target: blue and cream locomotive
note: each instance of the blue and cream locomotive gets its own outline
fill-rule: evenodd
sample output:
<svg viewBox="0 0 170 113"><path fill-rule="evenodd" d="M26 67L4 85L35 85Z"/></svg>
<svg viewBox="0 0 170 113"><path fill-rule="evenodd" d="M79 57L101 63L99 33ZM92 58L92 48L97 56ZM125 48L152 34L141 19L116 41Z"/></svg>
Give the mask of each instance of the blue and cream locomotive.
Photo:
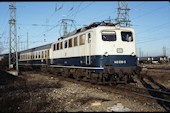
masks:
<svg viewBox="0 0 170 113"><path fill-rule="evenodd" d="M94 23L86 27L77 30L71 33L66 36L61 38L56 42L52 44L51 48L51 67L58 68L58 70L63 76L72 74L76 79L81 79L85 78L93 82L102 82L109 83L126 82L136 73L137 65L135 39L135 33L132 28L118 27L113 24L109 23L102 23Z"/></svg>

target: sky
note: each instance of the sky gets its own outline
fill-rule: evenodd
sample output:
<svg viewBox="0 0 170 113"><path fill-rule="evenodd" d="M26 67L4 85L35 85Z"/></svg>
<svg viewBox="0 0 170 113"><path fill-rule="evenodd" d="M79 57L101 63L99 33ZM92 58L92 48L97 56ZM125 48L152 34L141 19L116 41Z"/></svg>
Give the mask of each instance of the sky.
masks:
<svg viewBox="0 0 170 113"><path fill-rule="evenodd" d="M115 19L117 18L118 14L118 1L87 1L89 2L82 1L48 2L27 2L21 1L23 2L16 2L16 17L17 37L19 41L18 46L19 44L18 50L23 50L27 48L27 36L28 38L28 47L31 48L42 45L50 43L57 41L59 37L64 33L61 26L61 20L64 19L75 20L73 21L68 21L68 31L72 32L75 28L79 28L90 24L94 22L100 22L111 18L112 22L116 23ZM170 56L170 1L128 1L128 8L130 8L129 15L130 23L134 29L136 33L136 44L137 56L158 56L163 55L163 47L167 48L166 49L166 55ZM0 50L1 53L9 53L9 23L8 23L10 15L9 5L10 3L1 1L0 4L0 48L4 47L3 50Z"/></svg>

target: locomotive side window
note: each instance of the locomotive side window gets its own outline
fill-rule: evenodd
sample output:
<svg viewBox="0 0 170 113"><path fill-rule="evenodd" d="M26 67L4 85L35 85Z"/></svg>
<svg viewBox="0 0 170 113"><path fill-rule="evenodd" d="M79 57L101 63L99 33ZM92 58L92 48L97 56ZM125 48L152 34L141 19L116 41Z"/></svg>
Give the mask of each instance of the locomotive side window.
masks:
<svg viewBox="0 0 170 113"><path fill-rule="evenodd" d="M56 44L54 44L53 47L53 51L57 50L54 48L56 48Z"/></svg>
<svg viewBox="0 0 170 113"><path fill-rule="evenodd" d="M59 50L59 43L57 43L57 50Z"/></svg>
<svg viewBox="0 0 170 113"><path fill-rule="evenodd" d="M132 32L121 32L122 41L132 42L133 41Z"/></svg>
<svg viewBox="0 0 170 113"><path fill-rule="evenodd" d="M78 44L77 38L78 39L79 38L75 37L74 40L74 46L77 46Z"/></svg>
<svg viewBox="0 0 170 113"><path fill-rule="evenodd" d="M80 36L79 44L81 45L84 45L85 43L85 34L81 35Z"/></svg>
<svg viewBox="0 0 170 113"><path fill-rule="evenodd" d="M105 41L116 41L116 33L114 32L102 32L102 40Z"/></svg>
<svg viewBox="0 0 170 113"><path fill-rule="evenodd" d="M72 39L69 39L69 47L72 47Z"/></svg>
<svg viewBox="0 0 170 113"><path fill-rule="evenodd" d="M57 44L55 44L55 50L57 50Z"/></svg>
<svg viewBox="0 0 170 113"><path fill-rule="evenodd" d="M91 41L91 33L88 33L88 43L92 42Z"/></svg>
<svg viewBox="0 0 170 113"><path fill-rule="evenodd" d="M60 49L63 49L63 44L64 43L60 42Z"/></svg>
<svg viewBox="0 0 170 113"><path fill-rule="evenodd" d="M64 43L64 48L67 48L67 40L65 40Z"/></svg>

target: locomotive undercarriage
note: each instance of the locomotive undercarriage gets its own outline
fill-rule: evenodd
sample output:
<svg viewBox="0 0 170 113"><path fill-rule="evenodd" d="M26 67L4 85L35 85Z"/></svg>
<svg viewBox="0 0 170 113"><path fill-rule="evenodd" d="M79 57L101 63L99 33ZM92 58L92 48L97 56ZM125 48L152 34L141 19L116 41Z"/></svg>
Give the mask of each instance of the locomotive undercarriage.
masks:
<svg viewBox="0 0 170 113"><path fill-rule="evenodd" d="M86 81L90 82L94 84L110 84L125 83L125 84L130 82L134 79L132 78L135 73L135 67L122 69L123 68L114 68L110 66L106 66L108 67L104 67L104 70L97 70L89 69L75 68L71 68L49 67L42 68L43 72L46 68L48 70L45 72L49 72L53 74L62 76L68 78L73 78L79 81L82 80L82 81Z"/></svg>

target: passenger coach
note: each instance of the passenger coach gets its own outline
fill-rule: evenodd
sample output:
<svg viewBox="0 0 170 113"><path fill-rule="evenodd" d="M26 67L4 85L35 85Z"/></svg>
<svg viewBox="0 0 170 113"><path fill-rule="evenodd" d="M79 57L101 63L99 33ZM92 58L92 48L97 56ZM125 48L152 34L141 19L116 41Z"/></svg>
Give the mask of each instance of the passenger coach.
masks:
<svg viewBox="0 0 170 113"><path fill-rule="evenodd" d="M33 48L19 52L19 63L18 63L21 70L22 67L23 69L25 65L26 66L32 68L40 68L44 65L49 65L50 63L50 58L51 56L50 51L51 47L51 43L49 44Z"/></svg>

